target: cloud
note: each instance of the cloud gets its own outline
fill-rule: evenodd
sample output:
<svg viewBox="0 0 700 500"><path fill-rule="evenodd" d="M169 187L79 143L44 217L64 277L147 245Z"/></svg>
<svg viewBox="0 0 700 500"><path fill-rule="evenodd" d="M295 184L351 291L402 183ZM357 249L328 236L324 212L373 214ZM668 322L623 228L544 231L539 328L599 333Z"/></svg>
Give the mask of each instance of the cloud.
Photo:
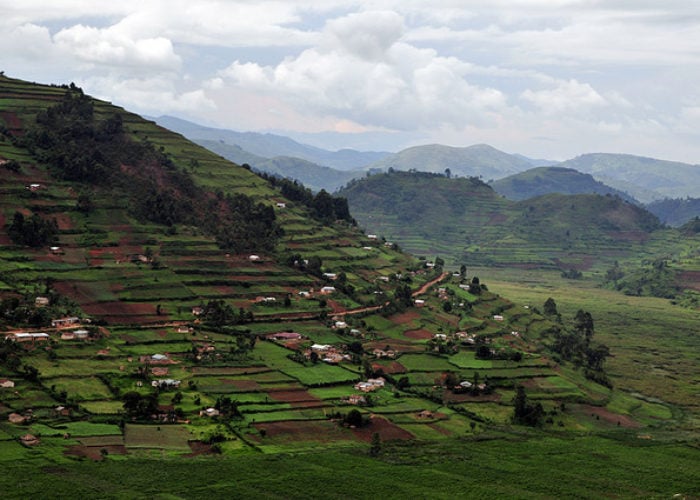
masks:
<svg viewBox="0 0 700 500"><path fill-rule="evenodd" d="M449 123L461 125L467 121L487 122L491 119L490 115L507 109L506 97L497 89L484 87L468 82L466 75L472 67L455 58L439 56L435 50L418 48L401 41L403 30L403 19L395 13L382 11L351 14L328 22L323 32L323 37L317 46L302 51L298 56L286 58L277 65L264 66L256 63L236 61L220 73L234 86L250 90L254 89L275 94L297 107L318 113L337 116L365 125L399 130L428 127Z"/></svg>
<svg viewBox="0 0 700 500"><path fill-rule="evenodd" d="M607 101L587 83L580 83L576 80L560 81L556 87L543 90L535 91L529 89L521 94L521 98L533 104L543 112L547 114L557 114L565 112L573 112L582 113L592 108L606 105Z"/></svg>
<svg viewBox="0 0 700 500"><path fill-rule="evenodd" d="M141 113L158 113L177 112L194 113L216 108L215 103L208 97L204 89L197 89L182 91L178 90L171 80L161 77L130 79L98 77L79 82L80 85L91 88L96 96L103 99L116 102L129 109Z"/></svg>
<svg viewBox="0 0 700 500"><path fill-rule="evenodd" d="M161 37L136 39L129 37L113 28L105 29L99 29L79 24L60 31L53 37L57 48L72 55L81 61L98 65L111 66L138 67L143 71L177 70L181 63L180 57L175 54L172 43L167 39Z"/></svg>

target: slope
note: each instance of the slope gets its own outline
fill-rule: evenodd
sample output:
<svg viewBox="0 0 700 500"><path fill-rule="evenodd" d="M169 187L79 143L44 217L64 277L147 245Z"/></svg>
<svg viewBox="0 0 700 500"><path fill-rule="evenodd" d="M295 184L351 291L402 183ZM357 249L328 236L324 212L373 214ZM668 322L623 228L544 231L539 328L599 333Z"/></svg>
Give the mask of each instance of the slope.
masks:
<svg viewBox="0 0 700 500"><path fill-rule="evenodd" d="M538 167L489 183L495 191L509 199L519 201L550 193L569 194L594 194L618 196L624 200L633 203L637 202L625 193L597 181L589 174L583 174L572 169L560 167Z"/></svg>

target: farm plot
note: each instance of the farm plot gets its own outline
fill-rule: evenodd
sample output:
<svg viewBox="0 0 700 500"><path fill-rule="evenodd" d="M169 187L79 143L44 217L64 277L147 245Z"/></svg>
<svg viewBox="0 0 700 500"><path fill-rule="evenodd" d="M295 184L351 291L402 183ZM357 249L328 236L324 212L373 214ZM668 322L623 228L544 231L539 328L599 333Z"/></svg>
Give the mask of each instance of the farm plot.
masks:
<svg viewBox="0 0 700 500"><path fill-rule="evenodd" d="M58 377L50 379L50 384L58 391L66 391L69 397L79 401L109 399L112 395L108 387L99 379L95 377Z"/></svg>
<svg viewBox="0 0 700 500"><path fill-rule="evenodd" d="M359 375L355 373L337 366L319 363L313 366L307 367L295 367L283 369L284 373L296 379L305 386L312 386L329 385L347 382L351 382L359 380Z"/></svg>
<svg viewBox="0 0 700 500"><path fill-rule="evenodd" d="M159 426L147 425L126 424L124 430L124 442L127 448L153 448L177 451L190 451L188 443L192 436L186 427L177 425L163 425Z"/></svg>
<svg viewBox="0 0 700 500"><path fill-rule="evenodd" d="M451 364L449 360L445 357L428 354L405 354L400 357L400 363L411 372L418 371L454 371L455 366Z"/></svg>

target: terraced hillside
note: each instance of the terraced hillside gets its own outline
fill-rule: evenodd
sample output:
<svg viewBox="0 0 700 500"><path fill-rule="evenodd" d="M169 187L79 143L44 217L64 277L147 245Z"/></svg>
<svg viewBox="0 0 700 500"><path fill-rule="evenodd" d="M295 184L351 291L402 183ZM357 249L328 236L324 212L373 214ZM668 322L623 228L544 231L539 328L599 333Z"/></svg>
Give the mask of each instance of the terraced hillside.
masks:
<svg viewBox="0 0 700 500"><path fill-rule="evenodd" d="M443 271L439 263L415 259L374 234L364 234L343 215L343 200L306 193L303 189L262 178L116 106L87 98L76 88L41 86L0 77L0 159L0 320L5 338L0 347L0 461L13 467L66 464L78 457L109 461L112 454L134 459L212 454L272 453L322 449L328 445L365 448L408 440L428 450L430 442L489 435L533 424L546 432L627 430L634 437L642 427L673 425L676 418L669 404L648 401L612 390L603 366L607 353L594 337L585 313L563 319L541 304L518 305L488 291L487 279ZM53 132L83 130L73 144L43 147L56 138L40 124L76 111ZM498 207L505 203L476 181L470 188ZM78 165L89 178L98 167L102 175L87 182L85 177L66 178ZM96 143L87 162L80 153L85 136Z"/></svg>

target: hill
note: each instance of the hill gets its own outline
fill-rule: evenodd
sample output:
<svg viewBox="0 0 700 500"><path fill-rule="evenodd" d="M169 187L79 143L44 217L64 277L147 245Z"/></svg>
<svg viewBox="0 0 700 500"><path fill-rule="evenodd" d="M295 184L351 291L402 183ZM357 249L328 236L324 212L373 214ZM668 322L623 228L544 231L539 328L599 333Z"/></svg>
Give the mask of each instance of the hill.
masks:
<svg viewBox="0 0 700 500"><path fill-rule="evenodd" d="M677 198L689 196L696 196L700 189L700 166L631 155L619 154L585 154L558 164L559 167L569 168L592 175L598 180L608 185L625 192L641 202L646 203L665 198Z"/></svg>
<svg viewBox="0 0 700 500"><path fill-rule="evenodd" d="M190 495L195 484L208 494L216 470L227 470L218 493L245 485L278 496L306 496L320 469L307 460L312 455L324 465L324 477L337 477L361 455L362 475L372 494L394 485L395 475L433 477L449 457L463 457L474 445L492 450L494 477L501 477L504 457L533 453L521 440L543 441L570 456L571 446L559 436L584 431L592 437L576 443L604 453L633 455L650 478L642 490L654 495L668 490L665 473L678 459L643 462L660 454L639 452L637 432L680 423L674 410L693 386L671 379L648 393L654 397L672 393L674 405L616 391L604 366L610 351L599 341L590 312L560 314L552 300L524 308L489 290L486 278L442 270L443 262L419 260L355 226L344 198L314 193L294 182L258 175L114 105L90 98L75 86L42 86L0 76L0 323L5 339L0 345L0 456L3 493L15 496L51 491L62 496L160 493ZM625 230L644 225L643 218L611 197L599 220ZM481 197L497 206L508 203L477 179L458 179L465 206ZM517 490L552 496L563 489L551 486L551 473L530 472ZM461 472L429 492L451 495L470 486ZM610 479L619 491L641 492L639 482L618 475ZM526 210L543 221L550 208L544 202ZM566 486L565 494L587 494L600 486ZM44 472L27 482L15 480L39 468ZM599 469L598 457L582 465L589 472ZM675 442L671 454L684 456L686 446ZM101 470L99 486L75 477L93 477ZM293 468L293 474L266 465L272 463ZM154 469L172 479L162 486ZM227 466L250 462L261 469ZM624 443L610 445L603 434ZM410 472L396 465L410 463Z"/></svg>
<svg viewBox="0 0 700 500"><path fill-rule="evenodd" d="M300 143L287 137L269 133L243 132L206 127L173 117L161 116L154 121L169 129L180 133L191 140L198 141L202 140L220 142L233 146L237 146L246 151L255 155L269 159L277 156L300 158L318 165L330 167L340 170L358 170L385 157L390 153L383 152L366 152L344 149L337 151L330 151Z"/></svg>
<svg viewBox="0 0 700 500"><path fill-rule="evenodd" d="M254 170L298 181L314 191L326 190L332 192L341 187L352 179L365 175L364 171L343 171L323 166L298 158L283 156L278 156L271 158L264 158L247 152L236 145L231 145L227 143L207 140L195 140L195 142L229 160L239 164L249 164Z"/></svg>
<svg viewBox="0 0 700 500"><path fill-rule="evenodd" d="M668 199L658 200L647 204L646 208L657 216L664 223L674 227L678 227L683 225L689 221L700 216L700 198L686 198L684 199Z"/></svg>
<svg viewBox="0 0 700 500"><path fill-rule="evenodd" d="M464 177L479 177L485 179L497 179L532 168L530 161L524 158L502 152L490 146L483 144L459 148L435 144L412 147L399 152L374 163L369 167L384 170L390 169L405 171L413 170L423 172L444 173L446 169L450 170L452 175Z"/></svg>
<svg viewBox="0 0 700 500"><path fill-rule="evenodd" d="M500 197L492 188L475 178L449 179L438 174L392 172L354 181L338 193L347 198L354 217L369 230L378 232L410 251L419 254L439 253L455 263L466 262L494 265L519 265L587 269L595 262L601 263L632 254L636 244L648 240L660 224L653 215L616 197L596 195L568 195L550 194L515 203Z"/></svg>
<svg viewBox="0 0 700 500"><path fill-rule="evenodd" d="M638 203L625 193L597 181L589 174L584 174L572 169L557 167L538 167L489 183L495 191L509 199L519 201L550 193L569 194L594 194L618 196L624 200L633 203Z"/></svg>

